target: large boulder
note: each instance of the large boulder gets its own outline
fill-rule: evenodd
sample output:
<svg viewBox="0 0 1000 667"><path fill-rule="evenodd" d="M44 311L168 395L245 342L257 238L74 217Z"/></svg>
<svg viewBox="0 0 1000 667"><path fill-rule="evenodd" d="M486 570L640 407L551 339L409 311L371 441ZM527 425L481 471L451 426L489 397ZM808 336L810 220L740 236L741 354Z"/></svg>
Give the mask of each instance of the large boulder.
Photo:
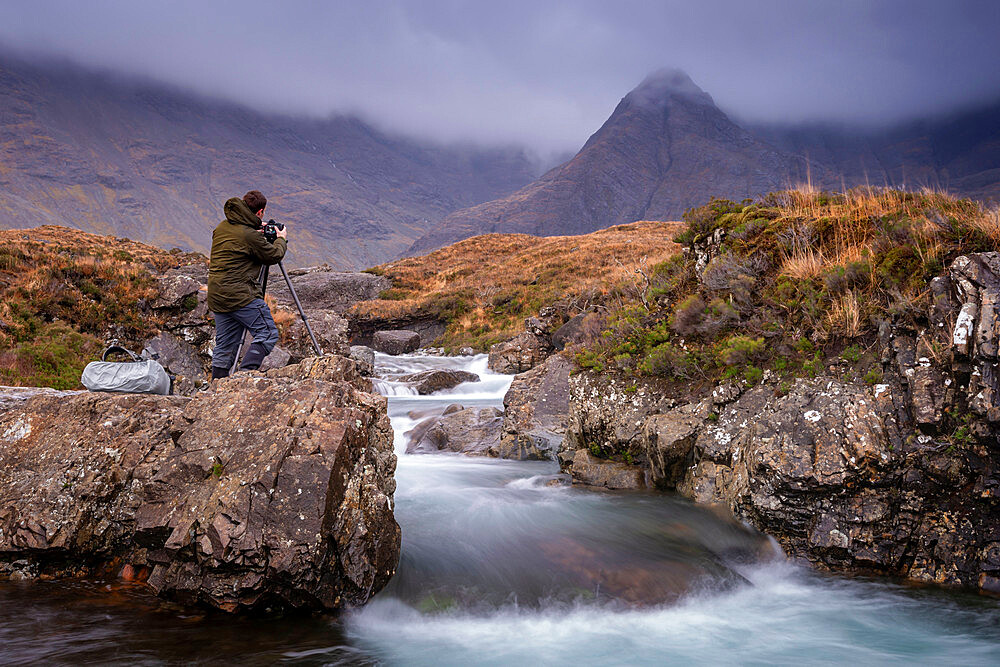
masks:
<svg viewBox="0 0 1000 667"><path fill-rule="evenodd" d="M341 315L357 302L378 299L380 293L390 288L391 284L387 278L367 273L339 272L324 266L289 270L290 280L303 306L314 309L331 310ZM269 291L281 305L294 309L294 300L280 274L276 269L269 282Z"/></svg>
<svg viewBox="0 0 1000 667"><path fill-rule="evenodd" d="M466 371L445 369L433 369L416 373L394 377L393 380L409 383L415 388L420 395L425 395L448 389L453 388L465 382L477 382L481 379L477 374Z"/></svg>
<svg viewBox="0 0 1000 667"><path fill-rule="evenodd" d="M453 405L445 409L443 415L434 415L426 418L415 427L408 435L407 453L423 454L444 451L480 456L498 457L500 431L503 417L502 411L492 407L465 407L458 405Z"/></svg>
<svg viewBox="0 0 1000 667"><path fill-rule="evenodd" d="M363 603L389 581L398 560L400 533L392 511L395 460L385 398L363 390L371 388L349 359L327 357L263 373L247 373L219 381L193 398L85 392L68 396L36 396L0 414L0 576L79 575L122 572L146 582L160 596L230 611L276 608L334 610Z"/></svg>
<svg viewBox="0 0 1000 667"><path fill-rule="evenodd" d="M504 417L499 450L501 458L523 460L536 460L555 459L567 428L569 416L569 380L572 363L562 355L554 355L534 369L515 376L504 398Z"/></svg>
<svg viewBox="0 0 1000 667"><path fill-rule="evenodd" d="M371 347L377 351L392 355L407 354L415 351L420 347L421 339L419 334L413 331L405 330L389 330L387 331L378 331L373 335Z"/></svg>

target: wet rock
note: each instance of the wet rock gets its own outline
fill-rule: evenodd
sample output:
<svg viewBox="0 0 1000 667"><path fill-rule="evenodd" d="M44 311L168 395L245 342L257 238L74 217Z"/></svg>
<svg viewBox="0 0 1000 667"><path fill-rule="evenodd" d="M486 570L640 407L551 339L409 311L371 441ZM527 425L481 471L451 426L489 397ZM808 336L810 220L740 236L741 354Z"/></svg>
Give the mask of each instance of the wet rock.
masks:
<svg viewBox="0 0 1000 667"><path fill-rule="evenodd" d="M685 405L671 410L663 414L653 415L646 420L643 435L645 456L649 466L652 483L657 486L672 489L692 462L695 442L701 424L706 420L707 410L702 405Z"/></svg>
<svg viewBox="0 0 1000 667"><path fill-rule="evenodd" d="M585 450L580 449L575 452L572 465L573 482L619 490L626 489L640 489L645 487L644 479L645 475L640 466L598 459Z"/></svg>
<svg viewBox="0 0 1000 667"><path fill-rule="evenodd" d="M432 453L442 451L448 451L479 456L498 457L499 439L503 413L498 409L491 407L475 407L449 406L441 417L432 417L416 427L411 433L406 453Z"/></svg>
<svg viewBox="0 0 1000 667"><path fill-rule="evenodd" d="M395 458L384 398L357 389L363 382L350 359L324 358L263 373L246 373L217 382L193 398L83 392L72 396L37 396L0 415L0 562L29 561L39 576L101 571L113 563L151 570L147 584L161 596L231 611L262 608L336 609L364 602L390 580L398 559L399 530L392 513Z"/></svg>
<svg viewBox="0 0 1000 667"><path fill-rule="evenodd" d="M304 307L319 310L329 310L342 315L354 304L363 301L378 299L380 293L390 288L392 284L387 278L366 273L338 272L324 266L291 270L289 274L291 282L300 300ZM269 283L269 291L281 305L294 311L294 300L279 272L275 271Z"/></svg>
<svg viewBox="0 0 1000 667"><path fill-rule="evenodd" d="M552 350L548 338L529 331L525 331L508 341L495 344L490 349L489 353L488 366L497 373L516 374L530 370L547 358Z"/></svg>
<svg viewBox="0 0 1000 667"><path fill-rule="evenodd" d="M516 376L504 398L504 416L499 453L502 458L521 460L555 460L556 454L565 434L569 416L569 379L572 363L560 354L551 357L534 369Z"/></svg>
<svg viewBox="0 0 1000 667"><path fill-rule="evenodd" d="M372 376L374 373L375 355L374 350L365 346L354 345L349 347L349 357L357 362L360 373L365 376Z"/></svg>
<svg viewBox="0 0 1000 667"><path fill-rule="evenodd" d="M431 394L441 390L453 388L465 382L477 382L481 379L477 374L460 370L436 369L395 377L393 380L411 383L420 395Z"/></svg>
<svg viewBox="0 0 1000 667"><path fill-rule="evenodd" d="M405 330L391 330L389 331L379 331L374 334L371 347L377 351L392 355L404 354L416 351L419 348L421 340L419 334L413 331Z"/></svg>

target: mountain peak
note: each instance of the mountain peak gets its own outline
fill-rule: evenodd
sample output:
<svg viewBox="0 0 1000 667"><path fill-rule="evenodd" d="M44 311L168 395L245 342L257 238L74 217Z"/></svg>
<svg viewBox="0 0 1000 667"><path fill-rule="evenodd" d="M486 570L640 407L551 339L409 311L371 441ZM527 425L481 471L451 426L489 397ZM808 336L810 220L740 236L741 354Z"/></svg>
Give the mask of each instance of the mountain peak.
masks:
<svg viewBox="0 0 1000 667"><path fill-rule="evenodd" d="M625 98L637 105L658 107L667 104L671 97L679 97L696 103L714 106L714 100L704 91L696 85L684 71L676 68L662 68L651 73L634 89Z"/></svg>

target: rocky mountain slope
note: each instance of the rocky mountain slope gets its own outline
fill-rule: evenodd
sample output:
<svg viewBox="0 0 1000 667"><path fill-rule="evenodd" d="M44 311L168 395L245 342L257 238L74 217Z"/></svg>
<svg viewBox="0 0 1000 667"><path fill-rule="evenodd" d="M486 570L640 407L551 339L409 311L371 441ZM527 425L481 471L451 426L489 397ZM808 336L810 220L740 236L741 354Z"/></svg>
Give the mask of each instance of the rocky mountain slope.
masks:
<svg viewBox="0 0 1000 667"><path fill-rule="evenodd" d="M549 235L580 234L617 224L643 220L677 220L683 211L714 196L740 198L785 188L803 178L806 171L804 161L754 138L719 110L711 98L679 70L665 70L652 74L621 101L611 116L572 159L511 195L451 214L411 247L410 252L417 255L469 236L491 232Z"/></svg>
<svg viewBox="0 0 1000 667"><path fill-rule="evenodd" d="M742 127L717 108L711 98L680 71L666 70L651 75L622 100L611 116L572 159L510 195L452 213L413 244L408 253L421 254L469 236L491 232L519 232L540 235L578 234L634 220L677 220L685 210L716 197L738 200L792 187L809 180L815 186L837 191L862 185L918 189L924 186L986 201L1000 201L1000 160L997 142L1000 135L1000 104L941 118L928 119L875 130L854 127L800 126L780 123Z"/></svg>
<svg viewBox="0 0 1000 667"><path fill-rule="evenodd" d="M270 197L268 215L292 225L289 265L328 263L340 268L362 268L396 257L446 213L507 194L535 178L534 166L520 150L435 146L381 132L354 117L337 116L322 120L267 115L231 104L202 99L161 85L126 80L64 64L29 64L0 52L0 228L24 228L54 223L103 234L113 234L161 246L206 252L214 227L222 217L222 202L257 187Z"/></svg>

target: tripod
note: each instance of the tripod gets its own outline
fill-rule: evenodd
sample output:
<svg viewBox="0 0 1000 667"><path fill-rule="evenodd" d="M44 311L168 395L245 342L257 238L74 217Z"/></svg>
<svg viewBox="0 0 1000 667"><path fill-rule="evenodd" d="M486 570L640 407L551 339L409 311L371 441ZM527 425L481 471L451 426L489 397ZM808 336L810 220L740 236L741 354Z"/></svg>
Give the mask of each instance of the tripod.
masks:
<svg viewBox="0 0 1000 667"><path fill-rule="evenodd" d="M288 274L282 262L278 261L278 266L296 306L311 340L313 348L317 356L322 356L322 351L305 314L299 299L291 282ZM233 366L230 370L231 373L235 373L239 367L246 338L245 330L237 349ZM266 291L270 266L266 264L262 266L258 279L261 288L262 298Z"/></svg>

